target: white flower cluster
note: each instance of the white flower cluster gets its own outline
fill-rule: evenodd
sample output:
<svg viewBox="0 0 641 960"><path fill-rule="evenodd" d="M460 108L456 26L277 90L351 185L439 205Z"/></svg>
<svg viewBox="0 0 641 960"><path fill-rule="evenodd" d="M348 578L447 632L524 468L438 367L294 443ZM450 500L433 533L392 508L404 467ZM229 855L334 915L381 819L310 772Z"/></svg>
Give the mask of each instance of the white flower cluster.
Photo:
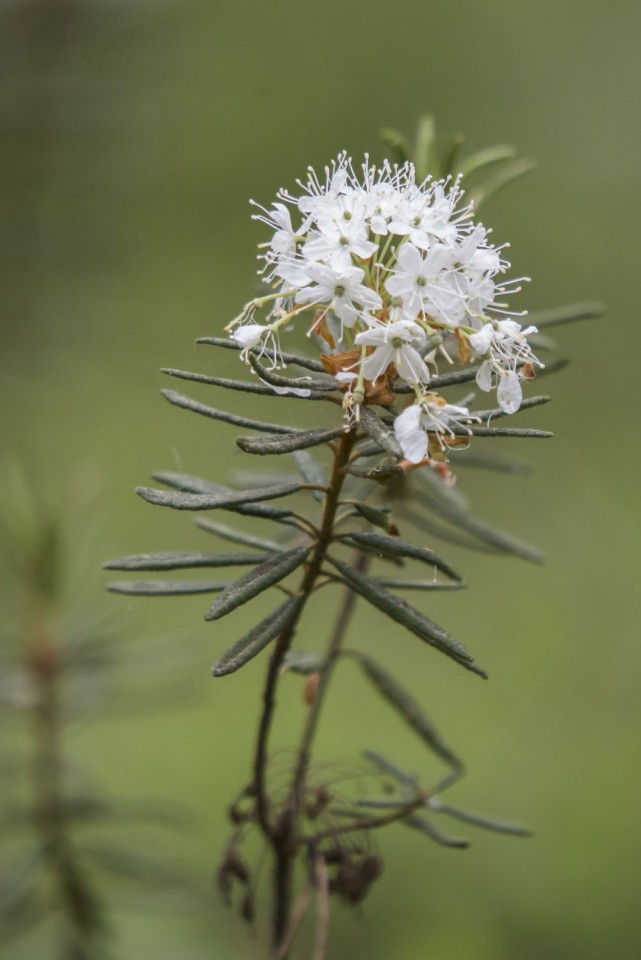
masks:
<svg viewBox="0 0 641 960"><path fill-rule="evenodd" d="M467 408L449 405L428 388L439 355L451 362L448 350L458 349L462 361L481 359L476 381L482 391L497 387L497 403L506 414L518 410L522 398L521 379L540 365L526 340L536 327L523 328L509 313L503 299L521 288L496 279L509 268L499 249L488 242L488 230L473 221L471 205L462 205L461 179L417 183L413 165L373 167L366 158L359 178L346 154L342 154L326 170L322 181L311 168L298 197L282 189L272 207L254 215L273 231L271 240L262 246L260 273L274 292L251 301L227 329L243 349L241 356L247 361L249 350L271 348L278 363L280 331L307 312L311 322L306 331L320 338L324 353L336 356L333 371L346 395L345 407L353 418L373 385L391 386L397 377L413 387L416 402L398 417L394 429L407 459L415 464L425 459L429 432L443 444L456 427L474 419ZM269 312L263 323L256 322L257 312L264 308Z"/></svg>

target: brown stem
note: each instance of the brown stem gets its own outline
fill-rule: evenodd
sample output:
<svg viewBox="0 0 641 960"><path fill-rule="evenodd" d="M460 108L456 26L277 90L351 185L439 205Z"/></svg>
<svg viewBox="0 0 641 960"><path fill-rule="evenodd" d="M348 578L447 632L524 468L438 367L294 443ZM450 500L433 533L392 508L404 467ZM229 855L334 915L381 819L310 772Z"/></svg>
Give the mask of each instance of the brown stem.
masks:
<svg viewBox="0 0 641 960"><path fill-rule="evenodd" d="M424 806L425 798L421 796L410 802L396 809L391 813L375 817L369 817L350 823L325 830L309 836L304 836L299 839L311 848L312 848L322 841L328 839L332 839L337 836L356 831L374 829L378 828L402 819L409 814Z"/></svg>
<svg viewBox="0 0 641 960"><path fill-rule="evenodd" d="M273 943L276 948L283 940L289 925L293 863L295 848L295 822L292 818L292 806L287 804L275 825L270 822L266 783L268 752L268 740L275 708L277 682L284 659L293 639L298 621L320 574L332 537L336 512L349 458L357 436L351 432L343 435L336 446L332 472L325 498L323 515L315 546L307 565L298 593L301 602L296 609L291 622L279 637L269 664L263 696L263 706L254 761L254 786L259 824L271 843L275 852Z"/></svg>
<svg viewBox="0 0 641 960"><path fill-rule="evenodd" d="M62 772L60 687L62 664L60 650L48 631L42 601L35 590L29 602L25 635L26 663L36 694L33 711L35 750L33 765L34 807L34 825L40 837L44 854L54 875L67 930L61 952L62 960L88 960L90 947L100 923L95 900L76 859L70 840Z"/></svg>
<svg viewBox="0 0 641 960"><path fill-rule="evenodd" d="M304 795L305 779L310 760L312 743L318 726L322 709L333 671L341 651L341 646L356 604L357 596L351 588L347 588L327 649L320 679L307 719L300 745L288 803L292 811L292 819L297 819ZM360 553L355 567L363 574L367 569L369 558L365 553Z"/></svg>

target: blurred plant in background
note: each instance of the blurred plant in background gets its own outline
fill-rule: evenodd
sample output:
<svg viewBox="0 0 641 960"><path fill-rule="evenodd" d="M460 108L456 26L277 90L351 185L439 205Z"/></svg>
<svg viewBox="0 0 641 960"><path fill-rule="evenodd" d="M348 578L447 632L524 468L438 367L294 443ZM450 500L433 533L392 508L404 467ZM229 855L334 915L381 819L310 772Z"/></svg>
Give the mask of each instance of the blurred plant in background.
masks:
<svg viewBox="0 0 641 960"><path fill-rule="evenodd" d="M12 463L3 476L0 498L0 594L3 616L0 626L0 710L2 714L3 738L0 766L4 788L0 813L3 852L0 861L0 943L47 922L55 960L88 960L110 956L110 899L103 897L106 875L139 882L158 891L166 883L178 889L182 879L171 866L138 850L139 840L132 847L119 835L126 824L154 823L164 828L177 827L182 818L161 804L139 803L112 797L93 782L91 772L77 766L68 750L68 727L85 721L109 700L114 670L122 653L116 631L98 620L94 611L80 609L69 598L68 569L71 561L65 512L36 497L18 463ZM73 509L77 511L80 498L76 495Z"/></svg>
<svg viewBox="0 0 641 960"><path fill-rule="evenodd" d="M151 579L114 582L109 589L130 595L218 594L205 618L215 622L275 586L281 602L214 663L215 678L234 673L272 643L250 781L230 809L234 829L219 871L219 884L227 899L240 886L242 916L253 921L256 878L241 848L249 835L261 834L273 859L272 959L285 959L313 894L317 899L314 958L326 957L330 895L359 904L383 867L368 838L372 831L399 822L448 847L468 846L465 840L445 834L432 821L440 815L499 832L527 834L521 826L457 809L439 798L464 773L464 766L414 699L371 655L355 649L351 621L357 597L470 671L487 676L460 642L397 593L460 589L461 575L432 548L400 539L407 527L476 550L541 560L537 550L477 518L455 486L454 468L470 466L510 473L524 472L521 461L477 451L475 437L551 437L545 430L493 426L499 417L548 402L547 395L521 400L521 381L558 369L562 360L543 365L531 350L547 353L555 345L536 329L599 314L599 306L589 304L538 314L526 330L506 310L504 285L493 281L507 266L460 200L469 177L475 209L493 192L530 168L506 146L461 158L462 137L439 153L430 117L420 124L415 149L391 130L384 137L400 166L365 164L360 181L345 154L327 171L324 183L311 172L300 199L283 190L277 203L257 216L275 231L263 248L264 276L274 292L251 300L228 329L232 338L202 337L199 343L239 351L257 378L239 380L175 369L164 370L172 377L255 395L310 403L321 412L314 430L259 420L211 407L171 389L163 394L176 407L259 433L236 440L242 451L255 457L292 455L298 476L253 471L253 485L236 490L197 476L165 472L153 475L167 490L139 488L138 494L150 503L186 511L223 510L278 525L276 538L199 516L197 526L219 539L244 547L245 553L165 552L123 557L105 564L109 570L157 572L250 567L238 580ZM351 775L355 793L312 759L312 747L335 666L351 659L378 692L447 767L446 774L427 786L394 760L369 749ZM303 675L308 711L295 755L288 761L272 756L269 743L280 679L285 672ZM345 589L323 654L292 648L304 609L316 594L336 585ZM497 408L469 411L475 394L447 403L440 391L474 382L486 391L498 381ZM283 351L280 337L308 314L308 334L319 349L317 357ZM379 560L398 568L413 562L429 567L429 578L373 576L369 567ZM294 379L275 372L288 364L302 369L304 375ZM304 223L293 225L286 204L297 206ZM383 795L368 797L366 781L383 786ZM309 453L313 447L326 450L324 460ZM270 312L262 324L256 316L264 307ZM415 403L399 409L408 393ZM287 579L300 570L298 586Z"/></svg>

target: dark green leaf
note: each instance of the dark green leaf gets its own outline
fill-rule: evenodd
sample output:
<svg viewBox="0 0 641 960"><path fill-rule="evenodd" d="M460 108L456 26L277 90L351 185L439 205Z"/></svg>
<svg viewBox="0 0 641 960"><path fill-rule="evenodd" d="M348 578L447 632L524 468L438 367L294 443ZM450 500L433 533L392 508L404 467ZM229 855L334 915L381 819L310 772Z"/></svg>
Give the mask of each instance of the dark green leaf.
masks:
<svg viewBox="0 0 641 960"><path fill-rule="evenodd" d="M388 453L397 459L403 459L403 452L400 444L396 438L393 431L389 429L381 419L368 407L361 408L361 425L363 429L369 437Z"/></svg>
<svg viewBox="0 0 641 960"><path fill-rule="evenodd" d="M297 431L286 436L274 435L267 435L256 437L238 437L235 442L244 452L257 455L271 455L287 454L321 445L333 440L344 433L344 425L338 428L303 431Z"/></svg>
<svg viewBox="0 0 641 960"><path fill-rule="evenodd" d="M301 650L290 650L287 654L284 661L283 670L303 675L308 675L320 672L324 669L325 663L324 659L319 655L315 653Z"/></svg>
<svg viewBox="0 0 641 960"><path fill-rule="evenodd" d="M385 757L377 752L369 750L365 750L362 755L381 772L392 777L399 783L405 786L416 788L418 784L416 776L407 772Z"/></svg>
<svg viewBox="0 0 641 960"><path fill-rule="evenodd" d="M430 381L430 389L435 390L449 386L457 385L475 380L478 368L478 366L468 366L456 371L432 377ZM396 381L393 387L395 393L400 395L405 394L414 394L414 387L402 381Z"/></svg>
<svg viewBox="0 0 641 960"><path fill-rule="evenodd" d="M324 467L312 454L305 450L299 450L293 453L293 458L300 473L306 482L315 485L328 486L328 479L326 471ZM324 495L322 491L318 490L313 490L313 496L317 501L321 501Z"/></svg>
<svg viewBox="0 0 641 960"><path fill-rule="evenodd" d="M432 750L440 758L455 769L462 770L464 765L445 743L440 735L413 696L390 674L375 660L359 652L351 651L351 655L356 659L365 674L378 691Z"/></svg>
<svg viewBox="0 0 641 960"><path fill-rule="evenodd" d="M446 582L431 580L424 580L418 579L406 580L374 577L373 581L380 586L392 589L403 589L427 591L434 590L441 591L462 589L467 585L461 582Z"/></svg>
<svg viewBox="0 0 641 960"><path fill-rule="evenodd" d="M278 434L288 434L298 432L293 427L257 421L216 409L201 403L173 390L163 389L160 393L173 405L194 412L212 419L232 424L239 427L248 428Z"/></svg>
<svg viewBox="0 0 641 960"><path fill-rule="evenodd" d="M265 554L216 554L196 552L160 552L162 553L145 554L129 556L112 560L103 564L103 569L114 570L133 570L154 571L197 568L215 568L219 567L253 565L260 563L265 558Z"/></svg>
<svg viewBox="0 0 641 960"><path fill-rule="evenodd" d="M226 487L212 483L201 478L195 477L189 475L170 472L157 472L152 475L153 479L175 489L187 492L217 495L235 492ZM259 503L255 504L241 504L227 508L234 512L244 515L276 520L280 520L291 517L293 510L286 508L273 506L269 504Z"/></svg>
<svg viewBox="0 0 641 960"><path fill-rule="evenodd" d="M350 501L351 504L361 516L373 525L383 529L388 533L396 535L398 531L396 526L389 516L389 509L377 508L361 501Z"/></svg>
<svg viewBox="0 0 641 960"><path fill-rule="evenodd" d="M312 399L325 399L325 393L338 390L339 386L336 381L325 378L321 379L309 377L297 378L282 377L262 365L254 354L250 353L249 358L250 365L262 380L273 387L277 393L287 390L285 396L300 396L304 390L305 398ZM297 390L301 393L293 393Z"/></svg>
<svg viewBox="0 0 641 960"><path fill-rule="evenodd" d="M310 548L302 547L283 552L270 557L258 566L230 584L216 601L207 614L206 619L210 621L216 620L224 616L239 606L247 602L271 586L279 582L301 565L306 558Z"/></svg>
<svg viewBox="0 0 641 960"><path fill-rule="evenodd" d="M470 448L466 450L453 449L449 455L450 461L458 467L478 468L518 476L528 476L531 472L531 466L526 462L517 458L499 454L488 454Z"/></svg>
<svg viewBox="0 0 641 960"><path fill-rule="evenodd" d="M213 676L218 677L233 673L256 656L266 646L286 628L296 614L301 604L301 597L290 597L280 606L235 644L218 659L212 668Z"/></svg>
<svg viewBox="0 0 641 960"><path fill-rule="evenodd" d="M450 143L445 151L441 167L443 177L456 176L460 169L460 163L459 158L464 142L464 135L459 133L453 136Z"/></svg>
<svg viewBox="0 0 641 960"><path fill-rule="evenodd" d="M223 591L228 585L230 581L216 582L186 581L170 580L150 580L148 581L121 581L108 583L106 588L111 592L121 594L144 596L173 596L212 593Z"/></svg>
<svg viewBox="0 0 641 960"><path fill-rule="evenodd" d="M180 510L189 510L232 509L236 507L257 502L285 497L304 488L304 484L296 483L287 483L253 490L233 491L217 494L200 493L168 492L145 487L136 487L136 493L147 502Z"/></svg>
<svg viewBox="0 0 641 960"><path fill-rule="evenodd" d="M492 409L478 410L474 410L475 416L479 417L481 421L494 420L503 417L508 416L505 411L500 408L490 408ZM551 396L542 395L522 400L518 413L547 403L551 400Z"/></svg>
<svg viewBox="0 0 641 960"><path fill-rule="evenodd" d="M476 212L490 198L506 186L520 178L532 170L535 166L535 161L524 158L503 165L496 173L479 187L469 193L469 198L474 204Z"/></svg>
<svg viewBox="0 0 641 960"><path fill-rule="evenodd" d="M417 471L415 475L419 488L415 494L419 502L438 513L442 518L493 549L512 554L533 562L542 562L542 555L536 548L498 529L483 521L471 516L464 501L456 499L456 492L447 487L430 471ZM417 515L412 514L412 521L420 526L421 522ZM442 534L447 539L447 531Z"/></svg>
<svg viewBox="0 0 641 960"><path fill-rule="evenodd" d="M277 359L287 364L294 364L317 372L324 373L326 372L321 362L313 359L295 354L287 353L279 353L277 358L273 350L261 348L260 353L272 359ZM210 345L240 351L243 346L235 341L221 338L209 337L202 337L197 339L196 343Z"/></svg>
<svg viewBox="0 0 641 960"><path fill-rule="evenodd" d="M416 180L420 183L429 175L437 179L441 176L436 151L436 135L434 119L431 115L424 115L419 122L417 132L414 160L416 171Z"/></svg>
<svg viewBox="0 0 641 960"><path fill-rule="evenodd" d="M475 173L500 163L514 159L516 152L515 148L509 145L499 145L488 148L476 152L468 156L459 163L459 172L468 177Z"/></svg>
<svg viewBox="0 0 641 960"><path fill-rule="evenodd" d="M255 382L257 381L234 380L170 368L163 368L160 372L169 376L188 381L204 383L242 392L274 397L276 395L269 385Z"/></svg>
<svg viewBox="0 0 641 960"><path fill-rule="evenodd" d="M492 818L470 811L463 811L442 803L435 798L431 798L429 805L435 812L444 814L474 826L496 832L519 836L532 836L532 831L520 824L510 821Z"/></svg>
<svg viewBox="0 0 641 960"><path fill-rule="evenodd" d="M390 151L390 158L400 165L412 159L412 150L410 144L404 136L395 130L390 128L383 128L379 134L380 138Z"/></svg>
<svg viewBox="0 0 641 960"><path fill-rule="evenodd" d="M353 568L334 558L328 558L339 571L345 582L366 600L419 637L465 667L481 676L486 677L485 672L474 663L472 656L465 647L449 635L445 630L405 601L383 590L380 585Z"/></svg>
<svg viewBox="0 0 641 960"><path fill-rule="evenodd" d="M363 467L352 462L345 468L348 473L358 478L365 479L377 482L385 486L389 486L405 475L403 470L396 464L379 464L372 467Z"/></svg>
<svg viewBox="0 0 641 960"><path fill-rule="evenodd" d="M246 532L235 529L208 517L197 517L195 522L198 527L217 536L221 539L231 542L264 550L266 552L281 552L285 547L275 541L266 538L262 538Z"/></svg>
<svg viewBox="0 0 641 960"><path fill-rule="evenodd" d="M600 317L606 312L606 306L597 302L587 302L540 311L536 311L528 315L528 322L534 324L538 328L556 326Z"/></svg>
<svg viewBox="0 0 641 960"><path fill-rule="evenodd" d="M427 563L435 567L456 581L461 581L461 577L448 563L429 548L408 543L385 535L372 532L353 532L346 535L348 539L352 540L360 546L364 546L379 552L385 556L412 559Z"/></svg>
<svg viewBox="0 0 641 960"><path fill-rule="evenodd" d="M431 839L440 845L449 847L463 849L467 848L471 845L468 840L462 838L452 837L444 834L435 827L427 820L415 814L411 814L399 821L410 827L424 833Z"/></svg>
<svg viewBox="0 0 641 960"><path fill-rule="evenodd" d="M469 430L453 427L453 433L457 436L466 436L470 434L480 437L504 437L535 438L540 439L551 438L555 435L551 432L532 428L497 428L477 426L470 426Z"/></svg>

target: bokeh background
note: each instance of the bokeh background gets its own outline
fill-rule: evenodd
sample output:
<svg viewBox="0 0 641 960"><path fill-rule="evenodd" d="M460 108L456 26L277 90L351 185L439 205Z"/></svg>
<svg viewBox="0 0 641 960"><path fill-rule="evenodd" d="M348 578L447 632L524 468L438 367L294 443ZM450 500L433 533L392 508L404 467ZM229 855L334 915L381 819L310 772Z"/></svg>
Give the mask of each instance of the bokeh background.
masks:
<svg viewBox="0 0 641 960"><path fill-rule="evenodd" d="M70 734L69 754L116 796L154 798L195 811L187 834L162 838L163 853L183 866L196 897L140 901L109 883L118 958L235 960L262 956L260 942L210 893L211 875L225 836L224 805L246 779L263 669L259 662L227 680L212 682L208 669L215 656L250 623L240 610L224 629L202 622L203 599L131 601L102 595L101 560L141 550L208 548L188 519L149 508L131 492L154 468L178 469L219 478L241 466L230 429L171 409L159 398L160 366L232 370L236 361L192 345L196 336L217 334L253 291L255 243L264 237L249 217L248 197L269 203L276 189L343 150L381 156L377 132L387 124L411 133L421 112L432 111L444 136L463 130L472 149L507 141L538 161L535 172L496 197L483 213L498 242L510 241L514 271L533 279L522 299L532 310L589 298L607 302L607 318L558 332L572 367L544 384L555 400L527 421L555 431L556 439L517 448L535 467L529 480L466 473L462 481L479 514L539 543L549 558L546 567L449 551L472 584L467 593L439 597L429 609L470 645L492 676L485 685L363 610L353 627L368 649L405 679L470 766L452 801L525 821L537 831L532 841L477 834L468 852L442 850L397 827L381 838L387 871L358 914L337 907L332 922L331 960L455 960L638 957L641 950L638 905L640 751L638 537L638 327L640 6L632 0L516 0L272 1L247 0L5 0L0 4L1 84L0 422L2 450L20 458L43 494L68 502L72 598L79 606L107 611L127 640L120 653L120 693ZM329 704L318 755L346 759L370 745L430 775L430 759L346 665ZM284 721L276 742L290 743L305 710L294 679L283 695ZM45 928L5 947L6 960L49 955ZM101 490L89 515L76 505L90 490ZM312 645L324 637L319 617L304 638Z"/></svg>

